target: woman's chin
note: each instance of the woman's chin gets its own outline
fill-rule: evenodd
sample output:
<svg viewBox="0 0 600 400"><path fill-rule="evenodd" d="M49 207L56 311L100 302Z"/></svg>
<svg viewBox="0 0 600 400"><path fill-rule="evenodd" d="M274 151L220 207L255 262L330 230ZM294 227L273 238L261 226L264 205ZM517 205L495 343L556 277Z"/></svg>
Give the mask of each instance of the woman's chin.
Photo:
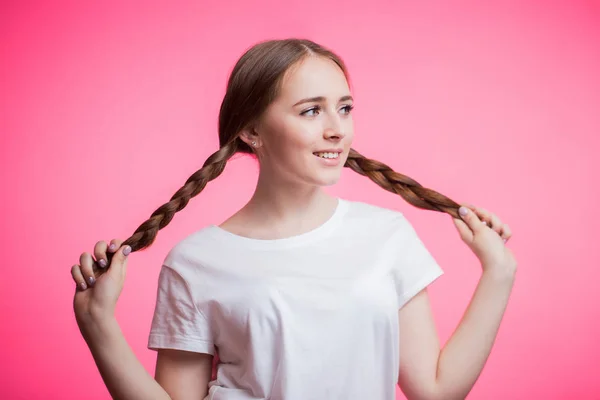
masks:
<svg viewBox="0 0 600 400"><path fill-rule="evenodd" d="M315 177L315 183L319 186L325 187L334 185L338 183L341 177L341 172L337 172L331 171L330 173L326 174L320 174L319 176Z"/></svg>

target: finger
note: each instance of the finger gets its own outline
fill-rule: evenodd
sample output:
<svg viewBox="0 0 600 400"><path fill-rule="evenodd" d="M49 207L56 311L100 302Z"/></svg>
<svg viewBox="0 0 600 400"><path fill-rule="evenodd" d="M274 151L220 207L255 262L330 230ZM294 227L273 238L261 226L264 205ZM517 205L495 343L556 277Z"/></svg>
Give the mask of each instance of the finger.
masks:
<svg viewBox="0 0 600 400"><path fill-rule="evenodd" d="M117 279L123 279L125 278L127 262L127 258L131 251L131 246L121 246L118 250L114 255L112 259L108 274L112 274L113 277Z"/></svg>
<svg viewBox="0 0 600 400"><path fill-rule="evenodd" d="M481 207L477 207L471 204L465 203L463 205L469 208L476 213L480 220L487 226L493 230L499 235L502 235L503 224L502 223L498 216L490 212L486 209Z"/></svg>
<svg viewBox="0 0 600 400"><path fill-rule="evenodd" d="M462 205L459 209L459 214L464 222L465 222L474 234L478 233L486 226L482 224L482 222L474 211Z"/></svg>
<svg viewBox="0 0 600 400"><path fill-rule="evenodd" d="M93 266L94 262L91 255L85 251L80 257L80 262L81 270L86 281L89 287L93 287L95 283L95 275L93 271Z"/></svg>
<svg viewBox="0 0 600 400"><path fill-rule="evenodd" d="M122 246L123 240L118 239L114 239L110 241L110 245L108 246L106 255L107 259L108 268L110 268L112 261L113 256L118 249ZM103 273L106 270L102 270Z"/></svg>
<svg viewBox="0 0 600 400"><path fill-rule="evenodd" d="M487 226L489 227L499 235L502 236L503 224L499 217L495 214L490 212L486 209L477 207L476 212L480 218L484 221Z"/></svg>
<svg viewBox="0 0 600 400"><path fill-rule="evenodd" d="M482 221L486 221L488 224L488 226L492 226L491 219L491 213L487 210L483 208L479 207L477 207L475 212Z"/></svg>
<svg viewBox="0 0 600 400"><path fill-rule="evenodd" d="M462 240L468 243L470 243L473 239L473 233L465 222L459 219L453 218L453 221L457 229Z"/></svg>
<svg viewBox="0 0 600 400"><path fill-rule="evenodd" d="M496 214L490 213L491 228L499 235L502 236L502 231L504 226L502 222Z"/></svg>
<svg viewBox="0 0 600 400"><path fill-rule="evenodd" d="M107 250L108 252L113 253L114 253L120 248L122 243L123 243L123 240L117 239L113 239L112 241L111 239L110 245Z"/></svg>
<svg viewBox="0 0 600 400"><path fill-rule="evenodd" d="M510 228L507 224L504 224L498 216L481 207L477 207L469 203L463 203L462 205L467 207L474 211L483 222L485 226L486 225L493 229L497 234L501 236L505 243L507 241L511 238L512 234Z"/></svg>
<svg viewBox="0 0 600 400"><path fill-rule="evenodd" d="M461 203L461 205L469 208L474 211L476 211L477 207L473 204L472 203L468 203L464 202L465 203Z"/></svg>
<svg viewBox="0 0 600 400"><path fill-rule="evenodd" d="M478 218L488 226L491 226L491 213L489 212L485 209L474 205L469 203L464 203L462 205L471 209L478 217Z"/></svg>
<svg viewBox="0 0 600 400"><path fill-rule="evenodd" d="M94 248L94 257L96 261L96 262L100 268L105 269L108 265L106 254L106 252L108 248L108 244L104 241L101 241L97 242Z"/></svg>
<svg viewBox="0 0 600 400"><path fill-rule="evenodd" d="M71 273L72 277L76 284L78 288L82 290L86 290L87 286L79 265L74 265L71 269Z"/></svg>
<svg viewBox="0 0 600 400"><path fill-rule="evenodd" d="M502 235L501 235L504 241L507 242L512 236L512 232L510 228L507 224L504 224L502 232Z"/></svg>

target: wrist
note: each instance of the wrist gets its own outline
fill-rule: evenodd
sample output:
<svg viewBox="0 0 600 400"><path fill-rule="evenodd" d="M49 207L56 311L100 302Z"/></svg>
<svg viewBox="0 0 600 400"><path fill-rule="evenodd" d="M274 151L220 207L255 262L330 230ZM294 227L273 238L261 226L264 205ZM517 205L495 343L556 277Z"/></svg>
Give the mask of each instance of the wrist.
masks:
<svg viewBox="0 0 600 400"><path fill-rule="evenodd" d="M484 278L495 281L501 283L507 283L511 284L514 282L516 275L516 268L509 267L505 266L498 266L482 265L482 278Z"/></svg>
<svg viewBox="0 0 600 400"><path fill-rule="evenodd" d="M116 319L113 314L90 313L84 316L78 316L77 321L84 340L89 344L108 337L113 331L120 329Z"/></svg>

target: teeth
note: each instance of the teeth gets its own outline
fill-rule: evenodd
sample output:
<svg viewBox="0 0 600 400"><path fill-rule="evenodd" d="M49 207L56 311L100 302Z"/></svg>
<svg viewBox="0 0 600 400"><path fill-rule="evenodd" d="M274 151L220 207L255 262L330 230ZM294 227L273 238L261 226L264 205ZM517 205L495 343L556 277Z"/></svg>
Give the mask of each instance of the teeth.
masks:
<svg viewBox="0 0 600 400"><path fill-rule="evenodd" d="M314 153L319 157L329 159L339 158L339 153L335 152L320 152L318 153Z"/></svg>

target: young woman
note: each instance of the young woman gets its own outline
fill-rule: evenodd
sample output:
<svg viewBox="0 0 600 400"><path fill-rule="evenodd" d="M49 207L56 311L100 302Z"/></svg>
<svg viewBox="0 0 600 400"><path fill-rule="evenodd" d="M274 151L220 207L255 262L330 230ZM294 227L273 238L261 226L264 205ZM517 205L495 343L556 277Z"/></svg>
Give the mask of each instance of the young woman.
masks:
<svg viewBox="0 0 600 400"><path fill-rule="evenodd" d="M83 253L71 273L78 287L73 301L77 322L111 395L120 399L181 399L394 400L397 382L409 399L462 399L467 395L479 375L490 352L510 295L517 263L505 244L512 234L496 215L468 204L461 205L374 160L366 159L350 147L353 139L352 98L346 69L340 57L311 41L292 39L259 43L244 54L233 69L219 115L220 147L169 201L152 214L127 241L98 242L92 254ZM189 235L170 250L160 272L156 305L148 346L158 351L155 378L149 375L130 349L114 317L115 304L123 287L128 253L149 247L162 227L212 180L221 174L228 159L235 153L255 154L261 166L256 190L245 206L219 226L211 225ZM401 212L329 196L321 188L337 183L344 165L368 177L387 190L395 192L416 207L449 213L463 241L481 261L482 275L466 313L448 343L441 349L425 288L443 272ZM219 355L215 373L211 375L215 355Z"/></svg>

